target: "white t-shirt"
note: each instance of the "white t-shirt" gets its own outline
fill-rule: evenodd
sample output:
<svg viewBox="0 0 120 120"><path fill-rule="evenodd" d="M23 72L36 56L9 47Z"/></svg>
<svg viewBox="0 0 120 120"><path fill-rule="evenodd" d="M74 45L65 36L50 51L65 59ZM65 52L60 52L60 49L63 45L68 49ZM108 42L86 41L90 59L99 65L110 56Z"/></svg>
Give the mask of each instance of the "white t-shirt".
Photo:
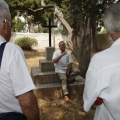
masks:
<svg viewBox="0 0 120 120"><path fill-rule="evenodd" d="M5 47L2 60L0 71L0 113L11 112L18 112L22 113L22 111L17 98L14 96L18 96L29 91L34 89L35 87L32 80L30 75L25 61L24 54L20 47L12 43L8 42ZM0 38L0 44L3 44L1 43L6 42L4 38L1 35Z"/></svg>
<svg viewBox="0 0 120 120"><path fill-rule="evenodd" d="M67 53L63 56L62 57L57 63L54 63L55 68L55 72L58 73L66 73L67 67L68 69L68 64L72 62L73 62L71 55L67 50ZM52 60L56 58L62 54L61 50L56 50L53 55Z"/></svg>

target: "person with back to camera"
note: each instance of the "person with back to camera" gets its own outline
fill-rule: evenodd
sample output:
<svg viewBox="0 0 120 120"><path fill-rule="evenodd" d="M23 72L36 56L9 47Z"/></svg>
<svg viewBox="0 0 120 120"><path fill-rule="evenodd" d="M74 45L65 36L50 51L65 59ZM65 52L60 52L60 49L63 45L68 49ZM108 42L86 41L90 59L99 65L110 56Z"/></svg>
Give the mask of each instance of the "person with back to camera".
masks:
<svg viewBox="0 0 120 120"><path fill-rule="evenodd" d="M120 120L120 103L119 105L120 99L120 1L116 3L114 3L107 8L104 15L104 25L107 31L111 37L113 41L113 43L111 47L99 53L95 54L92 58L87 72L86 77L84 92L83 99L84 97L84 109L87 113L90 109L90 108L94 106L94 109L96 106L95 117L94 115L94 120Z"/></svg>
<svg viewBox="0 0 120 120"><path fill-rule="evenodd" d="M67 83L67 79L69 76L71 72L73 61L71 55L67 50L66 52L66 46L64 42L65 41L61 41L60 40L59 45L60 50L57 50L54 52L52 60L53 60L55 68L55 71L58 75L60 79L61 81L62 79L62 87L64 98L65 101L68 102L70 100L68 96L69 92L68 93Z"/></svg>
<svg viewBox="0 0 120 120"><path fill-rule="evenodd" d="M39 120L39 111L37 101L35 95L33 94L33 90L35 87L29 73L25 60L24 54L21 48L18 46L10 42L9 42L11 35L11 16L9 11L9 7L7 3L3 0L0 0L0 66L1 64L0 69L0 120Z"/></svg>

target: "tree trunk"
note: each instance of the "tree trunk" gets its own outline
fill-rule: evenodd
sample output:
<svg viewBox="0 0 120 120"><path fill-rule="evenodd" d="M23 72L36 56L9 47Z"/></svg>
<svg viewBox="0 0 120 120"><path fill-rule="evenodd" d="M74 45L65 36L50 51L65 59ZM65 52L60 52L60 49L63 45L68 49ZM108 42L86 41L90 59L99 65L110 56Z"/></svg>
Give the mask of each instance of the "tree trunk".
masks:
<svg viewBox="0 0 120 120"><path fill-rule="evenodd" d="M79 67L81 74L80 72L81 76L83 76L85 79L86 71L87 71L91 56L91 34L90 30L91 32L90 27L90 19L86 17L84 17L83 22L81 18L80 32L81 33L80 36L80 40L79 55Z"/></svg>
<svg viewBox="0 0 120 120"><path fill-rule="evenodd" d="M32 33L34 32L34 28L33 17L32 16L28 16L26 12L22 14L26 21L27 21L29 32Z"/></svg>
<svg viewBox="0 0 120 120"><path fill-rule="evenodd" d="M74 50L77 51L79 47L78 44L78 31L73 30L71 40L73 44L73 52Z"/></svg>
<svg viewBox="0 0 120 120"><path fill-rule="evenodd" d="M71 47L72 43L71 39L72 35L72 29L68 23L66 21L63 16L62 12L60 11L58 6L55 6L55 10L54 14L55 14L62 24L66 29L68 33L67 40L68 45L70 45Z"/></svg>
<svg viewBox="0 0 120 120"><path fill-rule="evenodd" d="M29 24L29 31L30 33L34 33L34 25L31 21Z"/></svg>
<svg viewBox="0 0 120 120"><path fill-rule="evenodd" d="M92 41L93 39L92 45L93 51L96 52L98 51L97 43L96 36L96 28L95 19L93 19L95 18L91 19L91 23L92 35Z"/></svg>
<svg viewBox="0 0 120 120"><path fill-rule="evenodd" d="M43 32L42 27L42 25L40 24L38 24L38 32L41 33Z"/></svg>

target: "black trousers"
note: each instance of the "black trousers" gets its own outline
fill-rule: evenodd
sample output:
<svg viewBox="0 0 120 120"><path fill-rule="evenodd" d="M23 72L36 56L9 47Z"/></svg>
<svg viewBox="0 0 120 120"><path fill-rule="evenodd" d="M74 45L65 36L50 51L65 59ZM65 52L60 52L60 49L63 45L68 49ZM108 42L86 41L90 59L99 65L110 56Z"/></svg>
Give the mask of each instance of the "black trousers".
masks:
<svg viewBox="0 0 120 120"><path fill-rule="evenodd" d="M14 112L10 112L8 113L4 113L0 114L0 120L27 120L25 116L23 114Z"/></svg>

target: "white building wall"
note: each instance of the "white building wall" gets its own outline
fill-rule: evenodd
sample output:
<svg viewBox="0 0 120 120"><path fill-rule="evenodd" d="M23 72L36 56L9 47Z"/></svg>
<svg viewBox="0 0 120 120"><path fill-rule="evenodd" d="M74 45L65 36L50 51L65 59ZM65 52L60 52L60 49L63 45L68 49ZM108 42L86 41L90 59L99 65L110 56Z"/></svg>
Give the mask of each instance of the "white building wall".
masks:
<svg viewBox="0 0 120 120"><path fill-rule="evenodd" d="M17 33L13 32L12 35L11 40L13 43L16 39L24 37L28 37L35 38L38 42L38 46L35 47L35 49L45 49L45 47L49 47L49 33ZM51 37L51 42L52 40L51 45L53 47L58 48L58 43L63 40L64 41L65 41L65 37L64 39L61 34L55 34L57 35L52 34Z"/></svg>

